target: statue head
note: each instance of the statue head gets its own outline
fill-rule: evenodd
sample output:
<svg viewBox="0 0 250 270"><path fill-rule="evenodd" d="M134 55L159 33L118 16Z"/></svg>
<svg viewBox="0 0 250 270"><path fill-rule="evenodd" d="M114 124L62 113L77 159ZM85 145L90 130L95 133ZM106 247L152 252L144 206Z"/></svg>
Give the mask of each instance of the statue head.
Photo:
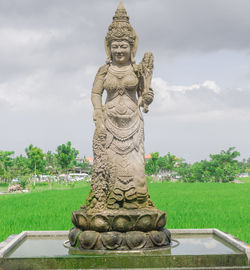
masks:
<svg viewBox="0 0 250 270"><path fill-rule="evenodd" d="M127 44L128 44L130 48L130 59L133 64L135 62L134 57L136 53L138 41L138 39L137 35L135 31L129 22L129 18L125 9L121 1L115 13L112 24L109 26L107 34L105 38L105 49L108 57L106 62L108 63L113 60L112 59L112 44L116 44L116 46L119 42L124 44L124 48L126 43Z"/></svg>
<svg viewBox="0 0 250 270"><path fill-rule="evenodd" d="M128 64L131 60L131 48L129 42L126 40L113 40L111 43L110 47L111 55L112 62L119 65Z"/></svg>

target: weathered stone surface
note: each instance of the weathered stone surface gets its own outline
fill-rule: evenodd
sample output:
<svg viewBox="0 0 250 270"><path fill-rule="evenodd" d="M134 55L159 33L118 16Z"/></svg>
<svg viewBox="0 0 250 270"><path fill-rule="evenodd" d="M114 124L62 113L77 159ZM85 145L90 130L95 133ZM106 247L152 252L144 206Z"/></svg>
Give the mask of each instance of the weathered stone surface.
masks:
<svg viewBox="0 0 250 270"><path fill-rule="evenodd" d="M127 209L119 210L107 210L102 212L97 213L89 212L85 209L81 209L73 212L72 215L72 221L74 225L78 228L82 230L92 230L100 232L115 231L123 232L134 231L145 231L145 232L154 230L163 229L166 223L166 213L157 209L139 209L125 210Z"/></svg>
<svg viewBox="0 0 250 270"><path fill-rule="evenodd" d="M107 232L85 231L80 232L80 235L78 229L74 227L70 230L69 237L71 246L76 247L83 250L120 250L132 250L149 249L153 249L159 247L163 247L169 245L171 241L171 236L169 231L165 229L158 231L152 231L148 232L136 231L123 232L111 231Z"/></svg>
<svg viewBox="0 0 250 270"><path fill-rule="evenodd" d="M91 189L86 204L87 209L93 209L93 211L102 211L108 209L123 209L154 208L153 202L149 198L145 175L144 146L144 133L143 118L140 109L142 106L144 112L148 112L148 105L153 101L154 93L150 86L152 77L153 67L153 55L149 52L145 54L143 59L139 65L135 64L134 58L137 47L137 36L135 31L129 22L129 18L125 9L121 3L116 12L105 39L105 46L108 57L106 64L99 69L96 75L92 91L92 101L94 109L94 120L96 127L93 140L93 144L94 160ZM105 104L102 104L102 96L105 89L107 93L107 98ZM122 217L117 220L118 227ZM145 217L140 223L146 222Z"/></svg>
<svg viewBox="0 0 250 270"><path fill-rule="evenodd" d="M138 38L136 32L130 24L128 15L122 3L120 3L113 18L113 23L109 26L105 41L105 46L107 57L106 64L98 69L93 85L91 97L94 110L94 120L96 128L94 133L93 144L94 159L90 193L87 198L86 203L81 209L73 212L72 221L76 227L71 230L69 237L71 245L83 249L93 249L122 250L155 248L169 245L171 241L170 233L164 227L166 223L166 213L158 210L150 199L145 175L144 144L144 126L142 112L147 113L155 95L151 87L153 67L153 54L149 52L145 53L141 62L137 65L134 59L138 43ZM102 105L102 97L105 89L107 95L106 102Z"/></svg>

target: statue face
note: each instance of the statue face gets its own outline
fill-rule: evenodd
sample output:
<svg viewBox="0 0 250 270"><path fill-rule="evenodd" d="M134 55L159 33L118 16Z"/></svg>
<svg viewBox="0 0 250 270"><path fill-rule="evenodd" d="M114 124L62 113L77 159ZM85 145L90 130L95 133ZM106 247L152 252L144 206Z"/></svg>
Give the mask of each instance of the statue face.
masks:
<svg viewBox="0 0 250 270"><path fill-rule="evenodd" d="M131 50L130 45L127 41L112 41L111 46L111 51L112 59L113 63L118 64L125 64L129 63L131 54Z"/></svg>

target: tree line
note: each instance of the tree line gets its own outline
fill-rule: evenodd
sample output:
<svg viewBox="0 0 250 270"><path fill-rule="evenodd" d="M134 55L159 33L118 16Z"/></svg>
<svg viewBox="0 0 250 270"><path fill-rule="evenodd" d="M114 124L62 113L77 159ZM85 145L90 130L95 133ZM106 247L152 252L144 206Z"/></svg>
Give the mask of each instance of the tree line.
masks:
<svg viewBox="0 0 250 270"><path fill-rule="evenodd" d="M51 175L56 175L64 173L66 174L71 171L74 172L76 168L81 168L83 171L88 172L90 168L87 160L83 158L82 162L78 162L77 158L79 153L79 151L72 146L70 140L65 144L59 145L54 153L52 151L48 151L45 154L42 149L38 147L31 144L25 149L25 155L14 156L15 152L13 151L4 151L0 150L0 181L5 182L10 182L14 178L29 178L33 176L38 176L42 174Z"/></svg>
<svg viewBox="0 0 250 270"><path fill-rule="evenodd" d="M241 154L235 150L235 147L231 147L227 150L223 150L217 154L210 154L208 160L202 160L189 165L185 160L169 153L161 157L158 152L151 154L151 158L146 161L145 171L147 175L152 175L162 179L171 180L177 180L185 182L229 182L235 180L236 176L241 173L245 173L250 174L250 158L239 161L237 159Z"/></svg>
<svg viewBox="0 0 250 270"><path fill-rule="evenodd" d="M161 157L159 152L151 153L151 157L145 162L145 171L146 175L158 177L167 180L177 180L185 182L229 182L235 179L239 173L250 173L250 158L239 161L236 159L241 155L233 146L227 150L223 150L217 154L210 154L208 160L203 160L189 164L183 159L169 153ZM55 152L49 151L46 153L40 148L31 144L25 149L25 155L14 156L14 151L4 151L0 150L0 182L9 182L14 178L23 179L21 178L29 179L33 176L38 176L42 174L51 175L67 174L80 168L83 171L91 174L91 167L88 161L84 159L79 162L77 158L80 152L73 147L70 141L66 143L58 146Z"/></svg>

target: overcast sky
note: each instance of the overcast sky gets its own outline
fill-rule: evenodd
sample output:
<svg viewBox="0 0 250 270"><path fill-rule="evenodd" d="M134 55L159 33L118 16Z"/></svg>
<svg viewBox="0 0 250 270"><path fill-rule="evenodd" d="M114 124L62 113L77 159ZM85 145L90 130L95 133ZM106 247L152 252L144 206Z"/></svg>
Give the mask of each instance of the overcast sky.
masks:
<svg viewBox="0 0 250 270"><path fill-rule="evenodd" d="M250 157L250 15L250 0L123 0L124 4L130 17L130 21L139 36L139 44L136 59L139 63L145 51L152 51L155 58L155 66L152 85L155 92L155 100L145 118L145 153L158 151L163 155L169 152L192 162L208 158L210 153L217 153L234 145L241 154L241 158ZM105 64L104 38L119 1L84 0L0 0L0 150L14 150L17 154L24 153L24 148L32 143L45 151L49 150L55 151L57 146L70 140L75 148L80 150L81 155L92 156L92 138L94 127L92 120L92 106L90 97L93 80L99 66Z"/></svg>

